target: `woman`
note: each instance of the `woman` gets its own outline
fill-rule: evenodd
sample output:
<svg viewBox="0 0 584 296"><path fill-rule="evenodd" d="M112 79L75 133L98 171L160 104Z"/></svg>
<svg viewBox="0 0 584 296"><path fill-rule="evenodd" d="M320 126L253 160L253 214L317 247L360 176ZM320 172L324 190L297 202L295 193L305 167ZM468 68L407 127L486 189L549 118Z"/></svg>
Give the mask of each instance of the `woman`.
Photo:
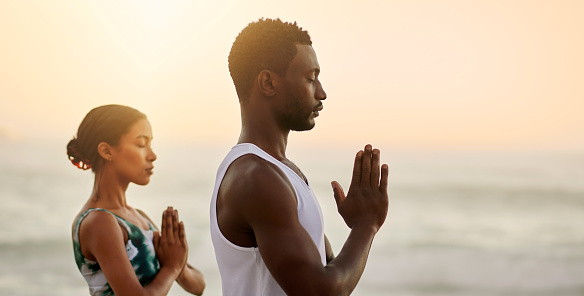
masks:
<svg viewBox="0 0 584 296"><path fill-rule="evenodd" d="M74 165L83 170L91 169L96 174L92 194L75 219L72 233L74 245L75 260L80 271L88 283L91 295L166 295L175 279L187 292L198 295L202 294L205 285L202 274L196 269L186 263L188 251L183 222L179 222L177 211L170 207L163 212L161 229L159 233L151 220L142 212L127 204L125 193L129 183L148 185L156 157L151 147L152 129L144 114L130 107L118 105L104 105L91 110L80 124L77 135L67 144L67 154Z"/></svg>

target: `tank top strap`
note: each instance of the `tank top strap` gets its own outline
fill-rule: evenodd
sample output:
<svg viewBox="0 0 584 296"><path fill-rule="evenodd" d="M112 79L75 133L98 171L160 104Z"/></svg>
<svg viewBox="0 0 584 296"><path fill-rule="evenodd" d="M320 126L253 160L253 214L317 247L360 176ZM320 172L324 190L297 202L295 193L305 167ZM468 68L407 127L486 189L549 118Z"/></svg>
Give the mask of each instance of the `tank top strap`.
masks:
<svg viewBox="0 0 584 296"><path fill-rule="evenodd" d="M254 144L250 143L241 143L236 145L232 149L234 153L233 156L234 159L247 154L253 154L279 167L280 167L284 164Z"/></svg>
<svg viewBox="0 0 584 296"><path fill-rule="evenodd" d="M99 208L90 208L82 214L79 217L75 225L74 234L74 239L75 237L78 241L79 239L79 232L80 226L83 220L86 218L88 214L94 211L100 211L109 213L115 217L119 225L121 225L128 232L126 233L131 233L131 230L129 225L127 224L131 222L129 222L112 212L105 209ZM148 220L149 225L152 230L152 226Z"/></svg>
<svg viewBox="0 0 584 296"><path fill-rule="evenodd" d="M310 187L307 180L298 175L298 174L285 164L277 159L254 144L250 143L241 143L236 145L232 148L231 159L228 159L229 164L230 163L237 158L247 154L253 154L274 165L284 172L288 177L291 182L295 182L292 180L299 180L305 186Z"/></svg>

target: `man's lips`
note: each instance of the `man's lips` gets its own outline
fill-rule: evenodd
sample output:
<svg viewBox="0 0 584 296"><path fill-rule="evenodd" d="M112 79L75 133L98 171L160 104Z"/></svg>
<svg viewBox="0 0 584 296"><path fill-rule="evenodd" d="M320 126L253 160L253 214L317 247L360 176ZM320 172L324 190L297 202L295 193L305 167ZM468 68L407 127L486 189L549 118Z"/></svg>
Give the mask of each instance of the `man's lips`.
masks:
<svg viewBox="0 0 584 296"><path fill-rule="evenodd" d="M320 111L324 110L323 109L323 105L321 104L320 104L313 110L313 114L315 114L315 116L318 116Z"/></svg>
<svg viewBox="0 0 584 296"><path fill-rule="evenodd" d="M319 112L323 110L323 106L322 103L320 104L313 109L313 113L315 116L315 117L319 116Z"/></svg>

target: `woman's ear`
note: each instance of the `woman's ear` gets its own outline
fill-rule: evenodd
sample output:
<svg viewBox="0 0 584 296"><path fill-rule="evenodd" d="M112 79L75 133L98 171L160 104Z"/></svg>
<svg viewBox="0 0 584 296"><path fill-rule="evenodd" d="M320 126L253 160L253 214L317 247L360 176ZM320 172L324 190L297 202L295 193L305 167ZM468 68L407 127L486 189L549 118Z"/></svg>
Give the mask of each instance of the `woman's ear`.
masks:
<svg viewBox="0 0 584 296"><path fill-rule="evenodd" d="M268 70L263 70L257 75L257 80L260 92L264 95L267 96L272 96L276 94L277 79L278 79L277 75L274 73Z"/></svg>
<svg viewBox="0 0 584 296"><path fill-rule="evenodd" d="M102 142L97 145L98 152L103 159L107 161L111 161L113 155L112 154L112 148L109 144L105 142Z"/></svg>

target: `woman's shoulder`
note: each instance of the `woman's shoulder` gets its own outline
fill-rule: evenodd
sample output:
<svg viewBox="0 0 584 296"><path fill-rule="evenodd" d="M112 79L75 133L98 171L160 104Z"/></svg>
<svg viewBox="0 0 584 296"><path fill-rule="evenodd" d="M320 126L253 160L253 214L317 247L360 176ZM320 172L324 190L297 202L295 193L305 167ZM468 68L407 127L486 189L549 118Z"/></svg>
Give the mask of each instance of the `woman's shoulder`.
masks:
<svg viewBox="0 0 584 296"><path fill-rule="evenodd" d="M94 252L99 249L104 249L111 248L112 245L123 245L125 240L125 235L122 231L116 217L112 213L100 210L91 209L86 211L81 211L74 225L74 229L73 238L79 242L81 250L85 257L91 260L94 260Z"/></svg>
<svg viewBox="0 0 584 296"><path fill-rule="evenodd" d="M77 214L74 219L73 223L74 227L77 224L82 224L95 223L95 221L102 222L103 219L109 220L113 219L115 221L117 216L113 212L100 208L83 208Z"/></svg>
<svg viewBox="0 0 584 296"><path fill-rule="evenodd" d="M94 208L90 209L80 214L86 217L83 218L84 222L82 223L107 223L107 221L117 221L117 216L112 212L104 209L98 208Z"/></svg>
<svg viewBox="0 0 584 296"><path fill-rule="evenodd" d="M111 212L105 210L99 209L90 209L79 214L77 220L80 225L80 230L82 233L84 229L92 228L92 233L99 233L100 229L112 230L113 229L119 229L119 224L117 216Z"/></svg>
<svg viewBox="0 0 584 296"><path fill-rule="evenodd" d="M82 224L84 225L92 222L87 222L93 220L91 219L87 219L89 215L97 209L95 208L90 208L84 207L76 214L73 220L72 226L72 230L74 234L79 232L79 229Z"/></svg>

